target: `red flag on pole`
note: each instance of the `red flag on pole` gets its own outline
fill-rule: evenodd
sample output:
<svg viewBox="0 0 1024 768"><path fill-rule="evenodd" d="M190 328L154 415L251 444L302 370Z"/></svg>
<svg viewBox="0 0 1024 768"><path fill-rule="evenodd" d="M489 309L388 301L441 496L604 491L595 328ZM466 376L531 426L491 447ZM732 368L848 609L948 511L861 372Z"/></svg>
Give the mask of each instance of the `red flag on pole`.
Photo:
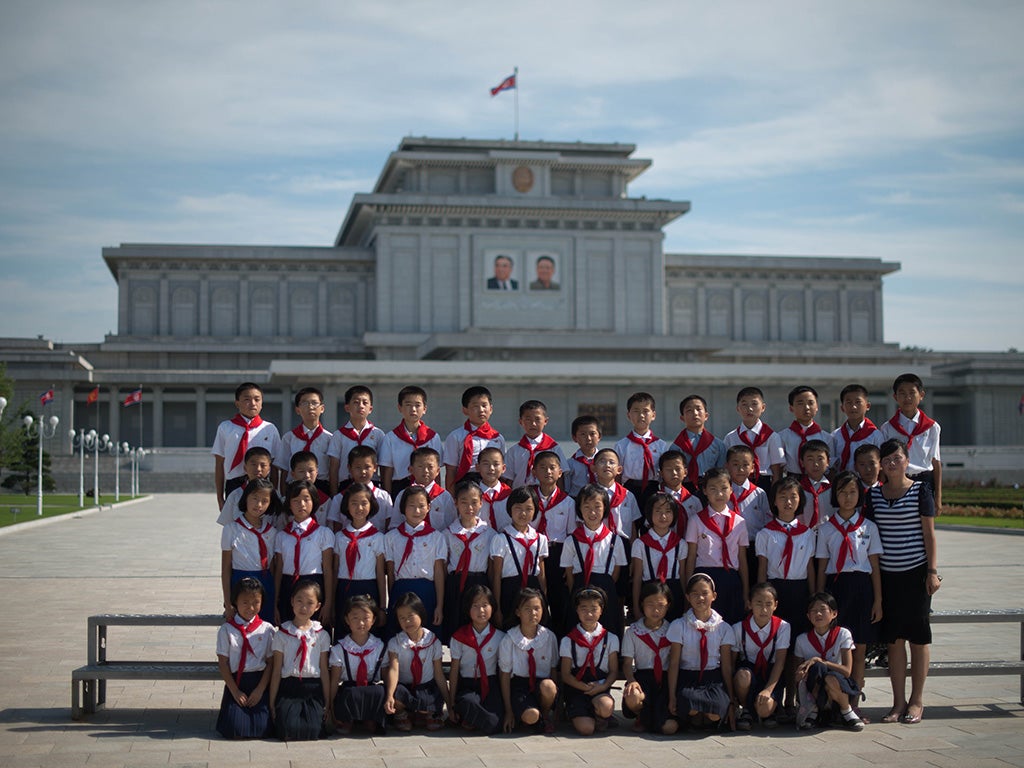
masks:
<svg viewBox="0 0 1024 768"><path fill-rule="evenodd" d="M42 406L44 406L52 402L55 398L54 388L50 388L39 396L39 399Z"/></svg>
<svg viewBox="0 0 1024 768"><path fill-rule="evenodd" d="M140 388L129 393L125 398L123 402L123 406L126 407L137 404L142 403L142 389Z"/></svg>
<svg viewBox="0 0 1024 768"><path fill-rule="evenodd" d="M98 402L100 390L98 386L91 391L89 393L86 400L86 405L90 406Z"/></svg>
<svg viewBox="0 0 1024 768"><path fill-rule="evenodd" d="M516 75L512 74L504 79L499 85L490 89L492 97L503 91L517 88L516 87Z"/></svg>

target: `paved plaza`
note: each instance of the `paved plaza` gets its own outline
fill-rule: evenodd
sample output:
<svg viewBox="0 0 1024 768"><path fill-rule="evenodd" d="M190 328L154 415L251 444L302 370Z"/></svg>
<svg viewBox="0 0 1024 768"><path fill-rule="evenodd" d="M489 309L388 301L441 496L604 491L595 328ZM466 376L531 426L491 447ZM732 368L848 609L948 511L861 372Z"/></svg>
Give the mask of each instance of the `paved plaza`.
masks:
<svg viewBox="0 0 1024 768"><path fill-rule="evenodd" d="M928 680L925 720L916 726L875 724L890 704L887 680L869 678L864 712L875 721L861 733L831 730L800 734L788 728L744 734L662 737L633 735L627 723L596 737L578 738L562 723L556 735L474 736L452 728L438 733L328 739L313 743L226 742L213 731L222 683L109 682L106 709L77 723L69 718L71 670L86 663L86 618L98 613L217 613L220 606L218 531L213 494L168 495L0 534L0 573L5 621L0 631L0 767L57 767L243 766L313 768L320 766L424 766L510 768L575 765L662 768L698 760L701 768L848 768L895 766L1024 767L1024 716L1017 677L938 677ZM1024 606L1024 536L944 531L939 532L940 570L945 580L934 604L935 610L1017 608ZM110 628L110 659L213 660L215 627L180 629L161 638L153 628ZM1019 651L1019 627L1015 624L936 626L933 659L1014 658Z"/></svg>

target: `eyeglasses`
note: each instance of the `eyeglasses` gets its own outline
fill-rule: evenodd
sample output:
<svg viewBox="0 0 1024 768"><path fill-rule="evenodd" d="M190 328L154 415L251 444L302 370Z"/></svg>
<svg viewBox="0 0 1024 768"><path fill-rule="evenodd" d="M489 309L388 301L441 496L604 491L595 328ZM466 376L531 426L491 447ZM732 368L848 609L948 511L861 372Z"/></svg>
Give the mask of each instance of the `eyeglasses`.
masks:
<svg viewBox="0 0 1024 768"><path fill-rule="evenodd" d="M299 405L302 407L309 408L313 409L321 407L323 404L317 401L300 401Z"/></svg>

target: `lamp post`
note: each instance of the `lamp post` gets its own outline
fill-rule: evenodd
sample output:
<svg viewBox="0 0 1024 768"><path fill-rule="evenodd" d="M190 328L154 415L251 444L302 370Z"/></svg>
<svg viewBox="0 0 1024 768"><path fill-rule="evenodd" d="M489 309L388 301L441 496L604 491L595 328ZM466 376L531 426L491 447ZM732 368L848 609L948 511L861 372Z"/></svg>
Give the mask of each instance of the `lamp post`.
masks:
<svg viewBox="0 0 1024 768"><path fill-rule="evenodd" d="M84 506L84 460L86 451L87 433L85 429L81 428L77 432L73 429L69 431L69 437L71 441L73 451L77 446L80 454L79 497L78 503L80 508Z"/></svg>
<svg viewBox="0 0 1024 768"><path fill-rule="evenodd" d="M100 499L99 476L99 455L101 451L105 451L109 445L110 439L108 434L98 435L95 430L90 430L87 436L91 444L89 447L94 453L94 486L93 490L94 498L94 504L97 508L101 507Z"/></svg>
<svg viewBox="0 0 1024 768"><path fill-rule="evenodd" d="M137 494L141 493L140 488L141 463L146 454L142 447L130 449L131 463L131 494L134 499Z"/></svg>
<svg viewBox="0 0 1024 768"><path fill-rule="evenodd" d="M8 402L6 398L0 395L0 417L2 417L3 413L7 406Z"/></svg>
<svg viewBox="0 0 1024 768"><path fill-rule="evenodd" d="M50 416L45 422L41 416L37 423L31 415L27 415L22 419L29 440L37 436L39 442L37 472L37 515L42 517L43 511L43 440L54 437L59 423L59 418L55 415Z"/></svg>
<svg viewBox="0 0 1024 768"><path fill-rule="evenodd" d="M122 456L126 456L130 454L130 447L127 442L119 443L113 440L106 448L114 458L115 464L115 502L119 502L120 498L120 483L119 476L120 460Z"/></svg>

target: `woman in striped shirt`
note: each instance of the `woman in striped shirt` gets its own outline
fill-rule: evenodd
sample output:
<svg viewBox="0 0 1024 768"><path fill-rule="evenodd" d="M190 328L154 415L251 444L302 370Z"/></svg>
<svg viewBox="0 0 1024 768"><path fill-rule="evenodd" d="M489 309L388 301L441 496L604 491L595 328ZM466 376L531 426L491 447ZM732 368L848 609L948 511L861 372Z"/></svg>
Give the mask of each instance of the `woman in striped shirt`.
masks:
<svg viewBox="0 0 1024 768"><path fill-rule="evenodd" d="M932 595L939 589L941 581L936 569L937 551L934 526L935 508L932 495L924 485L907 477L908 454L905 442L892 438L880 447L881 467L886 479L884 485L871 488L867 503L867 515L878 526L883 550L880 560L883 612L881 639L887 643L891 686L893 691L893 706L882 722L918 723L923 715L923 691L929 665L931 636L929 617ZM906 641L910 642L911 689L909 701L906 696Z"/></svg>

